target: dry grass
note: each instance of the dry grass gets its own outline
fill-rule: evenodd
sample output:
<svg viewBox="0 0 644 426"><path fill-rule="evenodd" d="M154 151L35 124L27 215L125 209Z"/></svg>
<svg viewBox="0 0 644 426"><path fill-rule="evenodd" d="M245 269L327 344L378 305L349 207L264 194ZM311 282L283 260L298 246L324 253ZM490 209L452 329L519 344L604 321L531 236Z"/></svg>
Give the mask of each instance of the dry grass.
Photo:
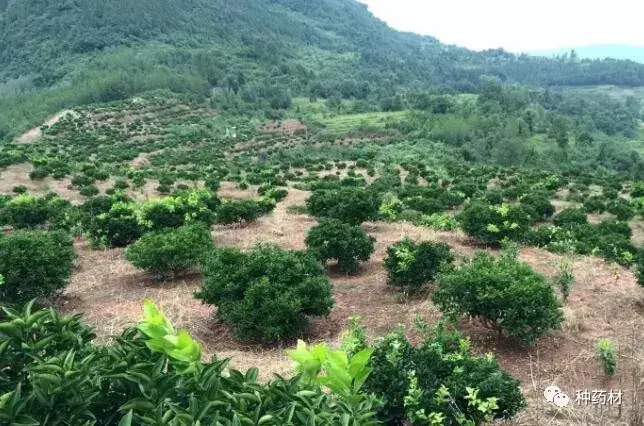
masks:
<svg viewBox="0 0 644 426"><path fill-rule="evenodd" d="M37 196L43 196L49 192L56 192L60 197L69 200L73 205L81 204L87 199L75 190L70 190L71 179L69 177L59 180L48 177L42 180L32 181L29 177L30 172L34 169L33 165L26 163L12 165L0 170L0 194L12 194L13 187L22 185L26 187L29 194Z"/></svg>
<svg viewBox="0 0 644 426"><path fill-rule="evenodd" d="M565 322L562 330L540 339L534 347L518 347L486 330L477 322L462 321L461 328L471 339L476 353L494 352L503 367L520 380L522 389L529 401L529 407L508 423L518 425L637 425L643 424L633 413L644 413L642 405L644 353L641 343L644 333L644 293L637 286L631 271L609 264L598 258L574 257L573 262L576 281L564 310ZM179 327L186 327L203 344L206 358L213 354L232 358L231 366L244 370L252 366L259 366L262 379L268 379L272 373L289 374L292 364L284 354L285 346L267 348L241 345L235 341L227 327L210 319L212 309L193 299L193 293L200 281L197 275L162 284L154 283L124 260L122 250L93 251L82 241L76 247L79 254L78 269L59 306L65 311L82 311L103 341L138 319L143 298L152 298ZM315 318L304 338L311 342L322 341L337 344L349 316L361 315L371 337L381 335L401 324L405 325L411 338L415 340L414 320L418 315L433 324L441 315L427 298L414 298L401 304L395 292L386 286L386 272L382 265L387 246L407 235L415 239L427 239L447 242L460 256L470 256L477 248L465 235L455 232L441 232L406 224L377 223L364 223L364 229L377 238L376 250L370 261L363 264L358 276L347 276L338 272L333 264L327 269L333 283L336 305L328 318ZM286 248L303 249L306 231L317 222L307 216L286 214L287 206L304 204L309 192L291 189L288 196L271 214L244 228L216 226L213 230L215 243L248 249L260 241L270 241ZM574 399L575 389L623 389L625 403L620 411L617 407L579 407L573 404L564 410L548 404L542 397L543 388L556 383ZM619 368L616 378L605 379L594 357L596 338L610 338L617 349ZM519 258L548 277L553 276L562 257L535 248L523 248ZM237 197L250 195L225 185L220 192ZM636 390L640 396L635 403Z"/></svg>

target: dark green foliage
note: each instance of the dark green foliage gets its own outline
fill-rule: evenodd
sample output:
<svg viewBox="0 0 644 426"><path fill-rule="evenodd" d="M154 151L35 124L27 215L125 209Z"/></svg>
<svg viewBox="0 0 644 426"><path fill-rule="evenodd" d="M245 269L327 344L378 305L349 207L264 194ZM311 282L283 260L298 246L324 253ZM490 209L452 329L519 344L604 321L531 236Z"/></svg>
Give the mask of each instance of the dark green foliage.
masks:
<svg viewBox="0 0 644 426"><path fill-rule="evenodd" d="M100 213L87 222L86 232L93 244L98 246L119 247L125 247L140 237L145 232L145 228L139 221L133 205L125 202L116 202L110 206L110 210L106 212Z"/></svg>
<svg viewBox="0 0 644 426"><path fill-rule="evenodd" d="M583 206L586 211L590 213L595 213L599 214L603 213L606 209L606 199L602 196L594 195L587 198L583 201Z"/></svg>
<svg viewBox="0 0 644 426"><path fill-rule="evenodd" d="M70 203L61 199L54 194L42 198L26 195L20 195L12 199L5 202L3 206L0 206L0 224L9 225L17 229L33 228L45 225L47 223L55 223L62 214L70 207Z"/></svg>
<svg viewBox="0 0 644 426"><path fill-rule="evenodd" d="M480 318L488 325L515 338L522 343L532 343L541 336L561 326L563 316L553 290L543 277L531 269L529 265L519 262L510 256L505 255L498 259L480 251L471 262L454 271L439 275L437 280L438 289L431 298L443 312L459 315L464 314Z"/></svg>
<svg viewBox="0 0 644 426"><path fill-rule="evenodd" d="M536 218L543 220L547 219L552 216L555 212L555 208L550 202L547 194L541 193L531 193L523 197L522 197L520 201L522 206L525 206L532 209L536 212Z"/></svg>
<svg viewBox="0 0 644 426"><path fill-rule="evenodd" d="M392 245L387 248L387 257L384 262L388 275L387 283L390 285L413 291L418 289L428 282L433 280L439 269L452 264L454 258L448 245L444 243L423 242L417 243L407 237L405 239Z"/></svg>
<svg viewBox="0 0 644 426"><path fill-rule="evenodd" d="M587 215L587 211L582 208L567 208L560 212L554 217L553 221L555 225L564 227L576 225L582 225L588 223Z"/></svg>
<svg viewBox="0 0 644 426"><path fill-rule="evenodd" d="M298 337L308 324L308 315L327 315L334 304L329 280L324 276L324 269L313 256L307 253L294 251L285 251L271 245L259 245L247 254L236 249L228 248L216 249L206 261L203 268L204 281L201 289L195 295L205 303L217 306L218 311L217 315L228 323L237 337L242 341L252 341L273 342Z"/></svg>
<svg viewBox="0 0 644 426"><path fill-rule="evenodd" d="M375 239L367 234L362 228L344 223L336 219L326 219L316 226L310 229L305 240L306 246L308 251L319 260L325 264L329 260L336 260L341 271L347 273L356 273L359 268L360 261L367 261L374 250L374 245Z"/></svg>
<svg viewBox="0 0 644 426"><path fill-rule="evenodd" d="M257 219L262 213L260 204L256 201L252 200L241 200L237 201L224 201L217 210L216 217L216 222L220 224L230 224L242 222L251 222Z"/></svg>
<svg viewBox="0 0 644 426"><path fill-rule="evenodd" d="M0 235L0 273L4 278L4 284L0 286L0 305L19 305L25 303L34 298L40 299L53 296L65 287L69 281L73 262L76 258L73 248L73 240L68 234L61 231L18 231L6 236Z"/></svg>
<svg viewBox="0 0 644 426"><path fill-rule="evenodd" d="M635 262L636 260L635 269L635 274L638 284L642 287L644 287L644 253L640 250L639 250L636 256Z"/></svg>
<svg viewBox="0 0 644 426"><path fill-rule="evenodd" d="M338 219L352 225L358 225L365 221L376 217L380 203L378 197L371 191L355 188L342 188L335 190L322 190L314 191L312 195L307 199L306 203L309 213L315 217L324 218L331 218Z"/></svg>
<svg viewBox="0 0 644 426"><path fill-rule="evenodd" d="M199 265L208 251L212 248L212 239L208 228L202 223L187 225L174 229L170 229L146 234L125 250L125 258L135 266L143 269L157 279L164 279L186 271Z"/></svg>
<svg viewBox="0 0 644 426"><path fill-rule="evenodd" d="M498 243L507 238L511 240L518 240L525 234L531 221L530 215L519 206L505 204L498 206L491 205L477 201L467 205L457 218L462 228L468 235L476 238L485 243Z"/></svg>
<svg viewBox="0 0 644 426"><path fill-rule="evenodd" d="M350 426L373 426L373 401L358 389L351 395L329 391L307 377L297 376L291 379L276 377L265 383L257 380L258 370L254 367L243 373L228 368L228 361L213 357L210 363L202 363L200 345L185 331L177 332L169 321L154 308L146 307L144 319L135 327L127 329L108 346L95 345L93 332L81 321L80 315L62 316L53 309L35 311L30 304L22 310L5 310L5 319L0 321L0 395L4 396L0 410L0 424L61 425L85 425L94 424L99 426L171 424L185 426L196 424L237 424L242 417L254 424L277 426L288 424L311 424L333 426L347 421ZM337 380L336 371L324 374Z"/></svg>
<svg viewBox="0 0 644 426"><path fill-rule="evenodd" d="M418 409L424 409L426 413L435 412L444 414L446 418L443 424L457 424L455 410L447 404L442 404L434 397L441 386L445 386L454 399L458 409L469 419L478 425L483 419L483 414L468 404L464 396L466 386L479 389L479 398L484 399L491 397L497 397L498 409L493 412L494 418L510 418L526 406L526 402L520 390L518 381L502 369L495 358L477 356L471 353L468 341L462 338L458 332L447 332L440 325L417 346L413 346L404 336L402 329L374 342L371 365L372 372L365 384L365 391L374 392L384 402L378 413L378 417L386 424L407 424L410 420L405 405L405 400L409 393L411 385L411 374L418 382L418 386L422 392L418 401Z"/></svg>
<svg viewBox="0 0 644 426"><path fill-rule="evenodd" d="M634 212L627 201L621 198L619 198L609 202L607 206L607 211L615 215L618 220L625 221L630 219L634 216Z"/></svg>

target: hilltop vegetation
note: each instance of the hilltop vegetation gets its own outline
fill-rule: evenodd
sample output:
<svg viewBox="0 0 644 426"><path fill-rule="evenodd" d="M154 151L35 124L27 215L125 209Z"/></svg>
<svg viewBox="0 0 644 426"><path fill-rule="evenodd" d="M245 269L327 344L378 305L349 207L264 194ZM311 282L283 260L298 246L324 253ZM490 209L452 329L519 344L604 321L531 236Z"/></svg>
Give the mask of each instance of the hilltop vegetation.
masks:
<svg viewBox="0 0 644 426"><path fill-rule="evenodd" d="M134 3L107 1L28 2L11 0L0 3L0 32L3 42L0 48L0 107L5 113L0 121L0 136L9 139L61 109L96 102L122 100L151 89L167 88L203 99L214 91L228 93L227 101L273 110L289 108L292 97L353 98L373 103L390 103L401 90L431 90L452 93L477 93L483 88L479 77L487 74L507 83L542 86L609 84L631 86L644 85L644 65L623 61L568 61L514 55L501 51L475 52L441 44L432 38L396 32L374 18L363 5L353 0L326 0L318 2L249 0L237 2L148 0Z"/></svg>

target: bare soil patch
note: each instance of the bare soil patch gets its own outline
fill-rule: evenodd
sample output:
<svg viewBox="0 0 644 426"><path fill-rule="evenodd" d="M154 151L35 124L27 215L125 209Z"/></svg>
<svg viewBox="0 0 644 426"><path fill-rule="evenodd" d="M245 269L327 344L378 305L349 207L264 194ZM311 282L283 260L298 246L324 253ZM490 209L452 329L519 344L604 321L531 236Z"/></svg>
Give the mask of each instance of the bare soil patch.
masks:
<svg viewBox="0 0 644 426"><path fill-rule="evenodd" d="M41 138L42 134L41 126L39 126L31 129L16 138L14 142L21 143L32 143ZM55 124L59 121L64 117L68 115L77 116L78 114L72 110L63 110L45 121L44 125L51 126Z"/></svg>

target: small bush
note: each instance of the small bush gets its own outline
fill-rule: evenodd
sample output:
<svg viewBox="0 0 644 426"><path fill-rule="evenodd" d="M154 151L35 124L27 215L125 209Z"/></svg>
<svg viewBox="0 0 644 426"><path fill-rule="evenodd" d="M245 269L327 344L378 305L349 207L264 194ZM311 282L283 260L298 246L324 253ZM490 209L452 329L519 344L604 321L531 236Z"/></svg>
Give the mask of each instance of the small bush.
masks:
<svg viewBox="0 0 644 426"><path fill-rule="evenodd" d="M583 203L583 207L587 212L601 214L606 210L606 205L604 196L593 195L585 199Z"/></svg>
<svg viewBox="0 0 644 426"><path fill-rule="evenodd" d="M92 219L85 221L85 230L92 243L97 246L118 247L125 247L140 237L145 232L145 228L139 221L135 207L132 203L124 202L117 202L112 204L109 211L97 215Z"/></svg>
<svg viewBox="0 0 644 426"><path fill-rule="evenodd" d="M603 371L606 376L612 376L616 373L617 369L617 363L612 342L607 339L598 339L597 342L596 352L596 356L602 367Z"/></svg>
<svg viewBox="0 0 644 426"><path fill-rule="evenodd" d="M610 201L607 206L607 212L615 215L618 220L625 221L629 220L633 217L635 213L631 207L628 201L621 198Z"/></svg>
<svg viewBox="0 0 644 426"><path fill-rule="evenodd" d="M358 270L360 261L367 261L374 250L374 245L375 239L367 234L362 228L344 223L336 219L328 219L323 221L318 225L310 229L306 238L306 245L308 250L319 260L324 263L332 259L336 260L341 271L347 273L354 273Z"/></svg>
<svg viewBox="0 0 644 426"><path fill-rule="evenodd" d="M53 194L40 198L28 195L20 195L5 202L4 206L0 210L0 224L9 225L17 229L25 229L43 226L47 223L55 222L58 217L70 206L70 203Z"/></svg>
<svg viewBox="0 0 644 426"><path fill-rule="evenodd" d="M572 287L575 282L575 278L573 273L572 264L567 261L563 261L559 266L557 274L555 277L555 283L560 289L564 301L567 301Z"/></svg>
<svg viewBox="0 0 644 426"><path fill-rule="evenodd" d="M531 208L536 212L537 218L543 220L547 219L552 216L555 212L554 206L550 203L549 199L545 194L539 193L533 193L522 197L520 201L521 205Z"/></svg>
<svg viewBox="0 0 644 426"><path fill-rule="evenodd" d="M241 200L237 201L224 201L217 210L216 217L216 223L223 224L230 224L244 222L251 222L256 220L261 214L260 207L257 201L251 200Z"/></svg>
<svg viewBox="0 0 644 426"><path fill-rule="evenodd" d="M358 225L365 221L376 217L380 206L380 201L373 192L367 190L355 188L343 188L335 190L317 190L307 199L306 204L309 212L312 216L320 218L331 218L338 219L346 223L353 225Z"/></svg>
<svg viewBox="0 0 644 426"><path fill-rule="evenodd" d="M529 228L528 226L531 221L530 216L521 208L517 206L504 204L499 206L494 206L479 202L473 202L467 206L457 217L458 222L460 223L462 228L468 235L476 238L485 243L492 243L499 244L503 239L518 240L524 236Z"/></svg>
<svg viewBox="0 0 644 426"><path fill-rule="evenodd" d="M61 231L19 231L6 236L0 235L0 273L4 278L4 283L0 288L0 305L15 304L23 304L34 298L40 299L52 296L65 287L70 279L72 265L76 256L73 249L73 240L68 234Z"/></svg>
<svg viewBox="0 0 644 426"><path fill-rule="evenodd" d="M505 255L498 259L480 251L471 262L451 272L439 274L437 281L438 287L432 298L442 311L451 314L465 314L483 319L487 325L507 334L524 343L531 343L549 331L560 327L562 320L562 313L554 292L543 276L533 271L530 266Z"/></svg>
<svg viewBox="0 0 644 426"><path fill-rule="evenodd" d="M257 246L248 254L232 248L216 249L205 262L203 272L205 278L201 289L194 295L204 302L218 307L218 316L230 325L237 338L243 341L273 342L297 337L308 325L308 315L328 315L334 303L331 291L331 284L324 274L324 268L312 255L302 252L282 250L275 246L263 244Z"/></svg>
<svg viewBox="0 0 644 426"><path fill-rule="evenodd" d="M207 251L213 247L210 232L204 224L197 223L163 231L148 233L127 248L125 252L125 258L135 266L144 270L149 273L156 279L165 279L199 265Z"/></svg>
<svg viewBox="0 0 644 426"><path fill-rule="evenodd" d="M413 346L405 337L402 329L379 339L374 343L371 364L372 372L365 383L365 391L372 392L383 401L378 411L378 418L385 424L428 424L427 422L415 423L415 417L419 412L440 414L444 419L439 424L484 424L486 413L469 404L465 397L468 388L477 389L480 399L496 398L496 406L491 412L493 418L510 418L526 406L526 402L520 390L519 381L502 369L496 359L490 356L477 356L471 352L469 342L457 332L446 332L440 323L434 330L424 330L424 340L417 346ZM442 388L454 397L451 404L435 397ZM353 338L353 351L365 347L364 338ZM471 423L458 422L460 416L469 419Z"/></svg>
<svg viewBox="0 0 644 426"><path fill-rule="evenodd" d="M384 262L386 268L388 272L388 278L387 283L392 286L404 288L410 290L417 290L429 281L433 280L437 272L442 265L451 265L454 259L449 246L444 243L423 242L417 243L406 237L405 239L392 245L387 248L387 257Z"/></svg>
<svg viewBox="0 0 644 426"><path fill-rule="evenodd" d="M565 227L573 225L588 224L587 215L587 211L582 208L567 208L562 211L555 216L553 220L554 224L557 226Z"/></svg>
<svg viewBox="0 0 644 426"><path fill-rule="evenodd" d="M459 226L458 221L452 216L448 214L434 214L428 216L424 214L421 218L420 224L427 227L438 230L456 230Z"/></svg>

